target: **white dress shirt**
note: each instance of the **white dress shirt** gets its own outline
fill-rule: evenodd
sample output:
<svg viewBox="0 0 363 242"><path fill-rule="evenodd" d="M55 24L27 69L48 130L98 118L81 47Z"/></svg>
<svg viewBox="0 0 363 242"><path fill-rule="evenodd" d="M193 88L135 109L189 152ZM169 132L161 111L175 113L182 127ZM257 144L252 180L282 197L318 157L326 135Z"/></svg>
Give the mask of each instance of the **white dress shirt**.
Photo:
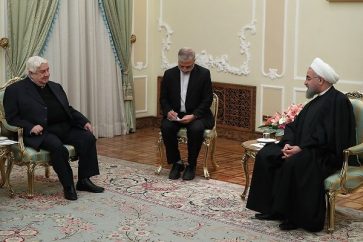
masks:
<svg viewBox="0 0 363 242"><path fill-rule="evenodd" d="M180 92L181 100L181 107L180 111L185 113L186 111L185 103L186 99L188 85L190 76L190 72L188 73L183 73L181 70L180 73L180 86L181 94Z"/></svg>

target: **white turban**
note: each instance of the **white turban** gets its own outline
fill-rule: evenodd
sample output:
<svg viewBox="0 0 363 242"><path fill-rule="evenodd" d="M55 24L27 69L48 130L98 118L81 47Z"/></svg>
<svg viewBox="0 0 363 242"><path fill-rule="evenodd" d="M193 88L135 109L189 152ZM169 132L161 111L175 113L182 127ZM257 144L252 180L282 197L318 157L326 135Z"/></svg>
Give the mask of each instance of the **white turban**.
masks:
<svg viewBox="0 0 363 242"><path fill-rule="evenodd" d="M325 63L322 59L319 58L315 58L310 66L314 71L315 73L327 81L332 84L334 84L339 80L339 76L329 64Z"/></svg>

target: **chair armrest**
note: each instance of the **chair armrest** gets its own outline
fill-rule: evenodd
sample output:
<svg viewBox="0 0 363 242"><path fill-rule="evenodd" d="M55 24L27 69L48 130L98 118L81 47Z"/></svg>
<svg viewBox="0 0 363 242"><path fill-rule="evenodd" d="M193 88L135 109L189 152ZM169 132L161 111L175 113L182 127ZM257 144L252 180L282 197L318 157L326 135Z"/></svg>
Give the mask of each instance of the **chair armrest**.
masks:
<svg viewBox="0 0 363 242"><path fill-rule="evenodd" d="M351 147L347 149L346 149L349 153L349 155L356 155L360 153L363 153L363 143L359 144L355 146Z"/></svg>
<svg viewBox="0 0 363 242"><path fill-rule="evenodd" d="M345 194L349 192L349 189L345 186L347 177L347 173L349 165L348 161L350 156L355 155L362 153L363 153L363 143L350 147L346 149L343 151L344 159L342 168L340 174L340 179L341 177L340 184L341 188Z"/></svg>
<svg viewBox="0 0 363 242"><path fill-rule="evenodd" d="M4 119L1 121L5 129L9 130L9 131L18 133L18 129L22 129L20 127L9 125L5 119Z"/></svg>
<svg viewBox="0 0 363 242"><path fill-rule="evenodd" d="M22 153L22 155L25 151L25 147L23 139L23 128L16 126L9 125L5 119L2 119L1 121L3 128L11 132L17 133L18 144Z"/></svg>

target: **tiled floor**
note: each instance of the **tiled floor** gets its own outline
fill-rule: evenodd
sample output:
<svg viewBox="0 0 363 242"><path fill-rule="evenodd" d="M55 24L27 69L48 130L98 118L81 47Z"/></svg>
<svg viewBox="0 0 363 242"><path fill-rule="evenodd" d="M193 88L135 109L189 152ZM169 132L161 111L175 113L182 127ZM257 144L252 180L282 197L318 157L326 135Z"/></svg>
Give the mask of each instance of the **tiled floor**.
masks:
<svg viewBox="0 0 363 242"><path fill-rule="evenodd" d="M107 156L126 160L136 162L155 165L159 160L157 145L158 131L160 130L156 128L147 128L145 129L139 129L136 133L124 136L119 136L112 138L100 138L98 141L98 151L99 155ZM243 153L240 141L231 140L218 137L215 157L220 167L215 171L210 171L211 178L243 185L245 184L245 179L241 163L241 157ZM337 205L358 209L363 211L363 187L354 193L346 196L339 196L337 199ZM198 160L197 175L203 175L201 158ZM181 146L182 154L185 158L185 146ZM253 160L249 160L249 165L252 171L253 164ZM203 152L203 148L200 153L202 156Z"/></svg>

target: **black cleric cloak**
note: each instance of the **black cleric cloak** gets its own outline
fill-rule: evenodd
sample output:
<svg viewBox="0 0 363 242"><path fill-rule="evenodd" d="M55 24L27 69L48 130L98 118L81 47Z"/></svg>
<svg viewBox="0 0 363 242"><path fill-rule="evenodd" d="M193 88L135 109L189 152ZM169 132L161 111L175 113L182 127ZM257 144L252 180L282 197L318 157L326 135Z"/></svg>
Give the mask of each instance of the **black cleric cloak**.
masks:
<svg viewBox="0 0 363 242"><path fill-rule="evenodd" d="M268 144L257 153L253 173L250 190L246 207L261 213L276 214L281 215L299 227L311 231L321 231L324 226L326 207L324 185L324 179L343 166L343 150L356 144L355 129L355 121L352 106L348 98L332 86L326 93L310 101L303 109L294 121L286 126L282 140L278 143ZM296 145L303 150L295 155L283 160L281 150L285 144Z"/></svg>

